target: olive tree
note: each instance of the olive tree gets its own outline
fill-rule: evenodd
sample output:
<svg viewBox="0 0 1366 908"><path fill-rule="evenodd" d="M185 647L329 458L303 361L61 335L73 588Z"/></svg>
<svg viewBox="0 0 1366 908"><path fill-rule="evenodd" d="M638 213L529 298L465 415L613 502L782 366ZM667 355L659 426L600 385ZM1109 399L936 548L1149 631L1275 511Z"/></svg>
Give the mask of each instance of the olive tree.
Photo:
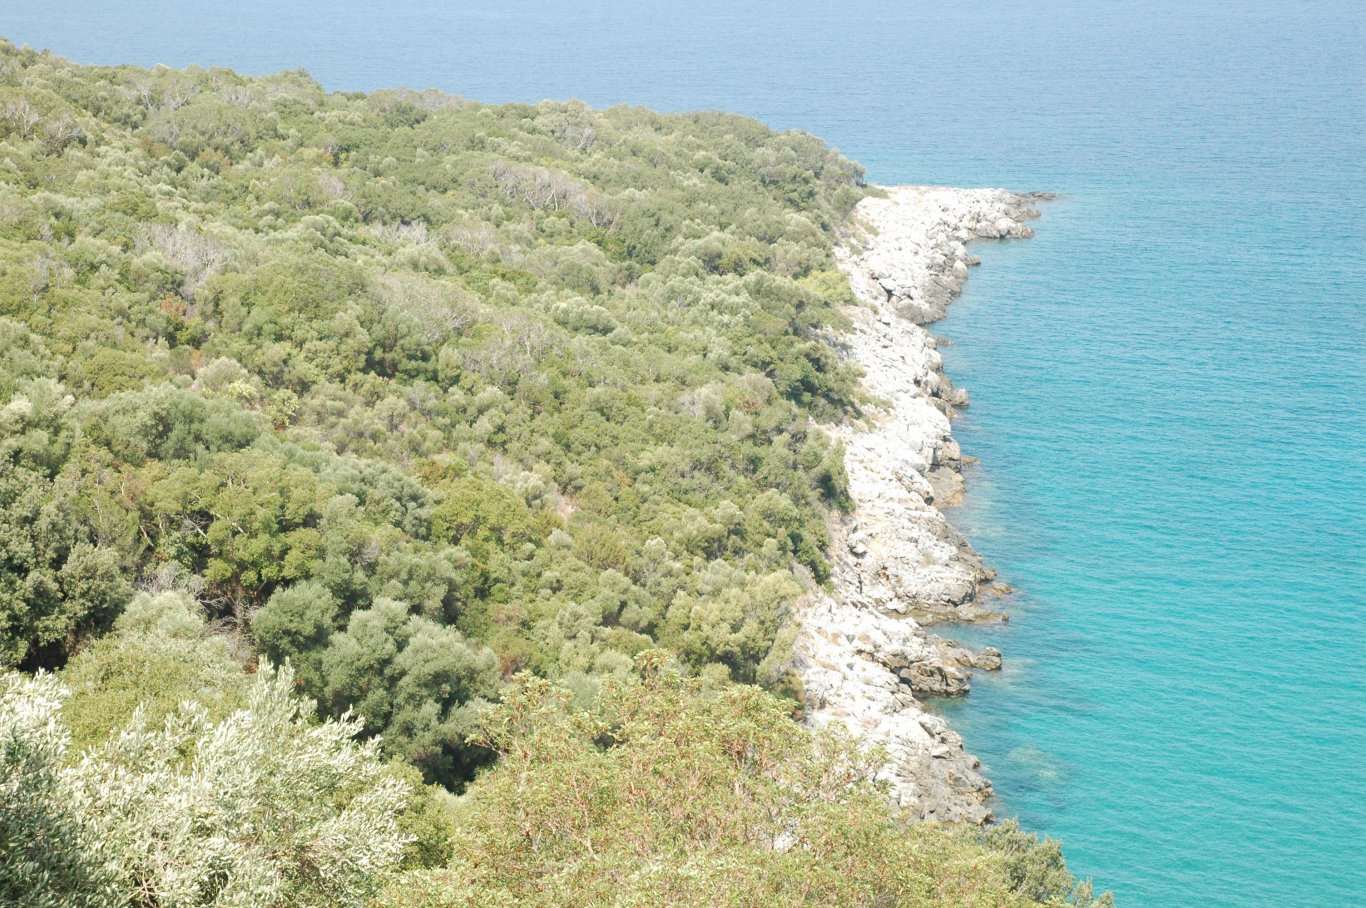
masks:
<svg viewBox="0 0 1366 908"><path fill-rule="evenodd" d="M359 722L351 718L315 723L309 705L293 697L290 670L265 667L257 674L244 707L216 721L203 706L189 701L159 725L139 713L120 732L73 761L60 709L67 690L51 675L5 674L0 681L0 885L8 903L31 907L69 905L253 908L257 906L363 906L401 859L406 840L397 823L409 788L381 761L377 742L356 742Z"/></svg>

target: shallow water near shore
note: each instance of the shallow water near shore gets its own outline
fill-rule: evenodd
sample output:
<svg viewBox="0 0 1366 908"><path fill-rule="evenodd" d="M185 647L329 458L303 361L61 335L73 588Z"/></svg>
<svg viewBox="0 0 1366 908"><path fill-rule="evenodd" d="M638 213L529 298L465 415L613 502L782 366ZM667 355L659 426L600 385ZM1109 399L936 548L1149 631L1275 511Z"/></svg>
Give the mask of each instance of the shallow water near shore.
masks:
<svg viewBox="0 0 1366 908"><path fill-rule="evenodd" d="M962 9L879 0L832 4L760 2L416 2L408 4L222 2L209 8L144 0L8 0L0 11L0 34L84 62L230 66L254 73L303 66L331 90L428 85L491 102L577 96L597 106L628 101L668 109L723 108L820 135L868 166L870 180L1055 190L1034 240L975 246L984 261L935 333L947 336L946 370L974 399L954 429L965 452L982 458L952 519L1020 593L1006 601L1014 619L1007 625L940 631L1005 650L1000 676L978 675L970 698L945 707L996 785L999 812L1065 841L1069 864L1130 906L1359 904L1366 880L1366 312L1366 6L1338 0L1305 7L1287 2L1101 4L1048 0L1022 6L997 0Z"/></svg>

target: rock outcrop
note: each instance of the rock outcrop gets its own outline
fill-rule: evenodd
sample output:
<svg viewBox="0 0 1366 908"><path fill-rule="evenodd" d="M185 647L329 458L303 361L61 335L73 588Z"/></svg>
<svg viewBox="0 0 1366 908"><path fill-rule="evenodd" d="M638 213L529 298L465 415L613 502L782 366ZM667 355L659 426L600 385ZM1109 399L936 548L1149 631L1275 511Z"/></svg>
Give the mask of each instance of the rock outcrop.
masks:
<svg viewBox="0 0 1366 908"><path fill-rule="evenodd" d="M891 783L893 801L915 818L985 822L991 787L958 735L916 698L966 694L970 669L999 669L1002 655L991 647L978 655L953 642L927 634L921 624L945 620L978 620L998 617L978 601L978 589L995 575L938 509L962 495L962 455L950 432L950 417L968 398L944 376L936 339L921 325L944 316L947 304L960 292L974 259L965 246L971 239L1031 236L1032 198L1003 191L908 186L889 189L885 198L866 198L856 208L849 242L837 253L859 304L848 311L853 327L842 337L846 356L865 370L864 387L871 402L862 422L826 428L843 442L853 511L833 520L833 592L816 591L803 610L794 664L802 679L809 723L819 726L838 721L868 743L884 747L889 759L881 774Z"/></svg>

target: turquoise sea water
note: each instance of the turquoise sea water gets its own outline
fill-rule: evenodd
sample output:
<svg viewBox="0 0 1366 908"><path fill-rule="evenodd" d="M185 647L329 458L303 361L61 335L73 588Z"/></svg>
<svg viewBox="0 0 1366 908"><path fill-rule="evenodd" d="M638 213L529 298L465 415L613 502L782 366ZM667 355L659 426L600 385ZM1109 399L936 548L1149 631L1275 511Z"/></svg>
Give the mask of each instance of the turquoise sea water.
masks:
<svg viewBox="0 0 1366 908"><path fill-rule="evenodd" d="M868 166L871 179L1057 190L1033 241L977 247L986 262L937 331L956 341L945 361L975 401L956 429L965 450L982 458L955 520L1020 593L1009 626L962 633L1005 650L1008 667L949 710L997 785L1000 812L1065 841L1070 864L1133 906L1328 906L1366 904L1366 6L1359 2L983 2L950 6L900 0L623 2L215 2L7 0L0 8L0 34L85 62L229 65L252 73L304 66L329 88L435 87L489 101L578 96L597 106L628 101L667 109L724 108L821 135Z"/></svg>

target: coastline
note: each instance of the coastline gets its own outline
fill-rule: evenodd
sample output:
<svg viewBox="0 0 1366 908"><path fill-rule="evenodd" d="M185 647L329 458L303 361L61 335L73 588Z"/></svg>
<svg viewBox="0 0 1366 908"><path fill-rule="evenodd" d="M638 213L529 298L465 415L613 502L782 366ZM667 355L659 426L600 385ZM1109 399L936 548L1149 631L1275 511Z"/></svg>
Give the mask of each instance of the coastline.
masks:
<svg viewBox="0 0 1366 908"><path fill-rule="evenodd" d="M1030 203L1048 196L1020 195L1003 190L902 186L862 200L851 215L849 235L836 254L858 303L846 309L852 326L840 339L843 355L862 366L868 404L860 421L824 427L843 443L853 509L832 519L832 591L815 590L801 612L793 663L802 681L809 723L818 728L838 721L868 744L884 748L888 758L879 775L890 784L892 801L913 818L984 823L993 817L986 803L993 790L959 735L922 703L924 697L966 695L971 671L999 669L1002 655L992 647L977 653L925 630L934 621L1003 620L979 599L996 575L939 510L961 499L963 455L952 436L950 419L968 399L944 374L936 339L924 326L943 317L978 260L966 250L973 239L1025 238L1034 233L1025 222L1039 215Z"/></svg>

